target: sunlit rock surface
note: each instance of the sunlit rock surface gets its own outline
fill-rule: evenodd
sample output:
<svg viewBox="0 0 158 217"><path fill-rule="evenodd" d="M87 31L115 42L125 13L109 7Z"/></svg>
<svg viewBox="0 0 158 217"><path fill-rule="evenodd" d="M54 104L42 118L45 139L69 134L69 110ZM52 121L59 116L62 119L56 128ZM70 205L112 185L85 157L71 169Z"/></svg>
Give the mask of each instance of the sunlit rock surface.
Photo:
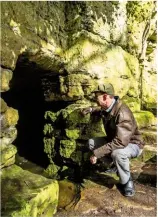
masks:
<svg viewBox="0 0 158 217"><path fill-rule="evenodd" d="M57 206L58 202L59 188L57 181L48 179L42 176L38 175L32 173L22 169L15 165L13 165L7 168L6 168L1 171L1 183L3 187L1 192L2 194L1 200L2 204L1 211L3 216L15 216L19 217L19 216L23 217L30 216L34 217L39 216L52 216L56 211Z"/></svg>

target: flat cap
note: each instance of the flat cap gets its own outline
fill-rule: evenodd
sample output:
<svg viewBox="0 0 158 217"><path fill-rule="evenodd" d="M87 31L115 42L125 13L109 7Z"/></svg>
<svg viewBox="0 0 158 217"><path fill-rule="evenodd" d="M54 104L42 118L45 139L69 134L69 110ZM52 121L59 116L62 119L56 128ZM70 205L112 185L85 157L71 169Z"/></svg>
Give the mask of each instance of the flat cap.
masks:
<svg viewBox="0 0 158 217"><path fill-rule="evenodd" d="M110 83L106 83L104 84L100 84L98 85L96 90L93 92L101 92L105 93L109 95L114 95L114 88L112 84Z"/></svg>

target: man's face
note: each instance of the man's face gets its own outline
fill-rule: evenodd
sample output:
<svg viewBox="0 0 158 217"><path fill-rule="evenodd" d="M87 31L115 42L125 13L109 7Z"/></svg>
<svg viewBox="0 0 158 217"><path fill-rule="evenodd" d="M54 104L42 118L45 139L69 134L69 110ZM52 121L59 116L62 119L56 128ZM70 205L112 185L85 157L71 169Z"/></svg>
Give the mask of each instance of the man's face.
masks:
<svg viewBox="0 0 158 217"><path fill-rule="evenodd" d="M97 92L96 94L95 92L95 97L97 102L99 106L103 107L105 109L109 108L112 102L112 100L109 95L105 94L106 93Z"/></svg>

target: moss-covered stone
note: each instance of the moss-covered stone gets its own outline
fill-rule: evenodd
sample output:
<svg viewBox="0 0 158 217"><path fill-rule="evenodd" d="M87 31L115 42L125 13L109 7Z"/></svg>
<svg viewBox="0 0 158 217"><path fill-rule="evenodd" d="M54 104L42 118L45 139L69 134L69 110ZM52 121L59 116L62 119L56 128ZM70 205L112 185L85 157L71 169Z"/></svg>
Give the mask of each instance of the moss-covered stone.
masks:
<svg viewBox="0 0 158 217"><path fill-rule="evenodd" d="M133 161L134 162L137 161L141 163L150 161L151 160L156 156L157 156L157 152L156 147L153 147L151 143L150 145L145 145L142 153L140 156L131 160L131 165Z"/></svg>
<svg viewBox="0 0 158 217"><path fill-rule="evenodd" d="M16 139L17 135L17 128L16 130L15 126L11 126L11 127L3 129L3 131L2 129L0 133L1 141L1 148L3 149L8 145L10 144Z"/></svg>
<svg viewBox="0 0 158 217"><path fill-rule="evenodd" d="M51 124L45 124L44 126L44 130L43 131L45 136L48 135L50 135L51 136L54 130L54 129Z"/></svg>
<svg viewBox="0 0 158 217"><path fill-rule="evenodd" d="M79 165L82 165L83 158L83 154L82 151L76 151L71 154L71 159Z"/></svg>
<svg viewBox="0 0 158 217"><path fill-rule="evenodd" d="M6 112L6 111L8 107L7 108L7 104L1 97L0 100L0 112L2 113Z"/></svg>
<svg viewBox="0 0 158 217"><path fill-rule="evenodd" d="M66 158L70 158L72 153L74 152L76 148L76 144L75 140L60 140L60 149L59 151L61 156L65 157Z"/></svg>
<svg viewBox="0 0 158 217"><path fill-rule="evenodd" d="M8 160L14 156L15 156L15 155L17 152L17 148L13 145L9 144L11 145L6 146L2 151L1 149L1 161L0 164L2 168Z"/></svg>
<svg viewBox="0 0 158 217"><path fill-rule="evenodd" d="M15 155L13 155L13 156L6 160L5 161L5 162L0 165L0 167L1 169L12 165L15 163Z"/></svg>
<svg viewBox="0 0 158 217"><path fill-rule="evenodd" d="M59 188L57 181L45 178L45 177L23 170L19 166L13 165L9 167L2 170L1 181L2 186L1 208L2 216L22 217L26 217L33 216L31 217L44 216L52 216L56 211L58 202Z"/></svg>
<svg viewBox="0 0 158 217"><path fill-rule="evenodd" d="M74 199L77 195L78 191L77 186L73 183L65 179L66 180L60 181L59 182L59 199L58 208L65 208L65 210L68 206L72 205L71 204L74 200Z"/></svg>
<svg viewBox="0 0 158 217"><path fill-rule="evenodd" d="M17 124L19 118L18 111L10 107L8 107L7 111L3 114L2 119L2 123L1 125L2 129L8 127L13 126Z"/></svg>
<svg viewBox="0 0 158 217"><path fill-rule="evenodd" d="M123 97L122 100L124 103L128 105L132 112L135 112L140 111L140 99L138 98L130 97L126 95L126 96Z"/></svg>
<svg viewBox="0 0 158 217"><path fill-rule="evenodd" d="M50 120L54 123L55 122L57 118L57 114L51 111L46 111L44 117L46 120Z"/></svg>
<svg viewBox="0 0 158 217"><path fill-rule="evenodd" d="M139 112L135 112L133 113L136 120L139 128L148 127L154 125L156 125L156 119L152 113L148 111L141 111Z"/></svg>
<svg viewBox="0 0 158 217"><path fill-rule="evenodd" d="M104 128L103 123L101 118L96 116L92 116L91 115L90 120L88 124L83 130L82 132L81 130L81 137L79 138L86 139L97 137L101 137L106 136L106 133Z"/></svg>
<svg viewBox="0 0 158 217"><path fill-rule="evenodd" d="M46 175L50 178L58 178L58 172L60 169L60 167L58 166L52 161L50 165L47 167L45 171L44 171Z"/></svg>
<svg viewBox="0 0 158 217"><path fill-rule="evenodd" d="M143 139L143 140L146 146L147 145L152 146L156 146L157 142L157 134L156 130L153 130L149 128L150 129L142 129L141 132Z"/></svg>
<svg viewBox="0 0 158 217"><path fill-rule="evenodd" d="M74 139L74 140L78 139L80 134L80 130L78 129L70 130L72 129L65 129L66 135L69 139Z"/></svg>
<svg viewBox="0 0 158 217"><path fill-rule="evenodd" d="M55 138L54 137L50 138L44 137L43 141L44 139L44 151L47 155L51 163L52 163L52 158L55 156L56 152L54 147L55 143Z"/></svg>
<svg viewBox="0 0 158 217"><path fill-rule="evenodd" d="M13 72L11 70L7 69L0 68L1 73L0 74L0 78L1 82L0 85L1 83L0 87L0 91L3 92L8 91L10 88L10 82L12 78L13 74Z"/></svg>

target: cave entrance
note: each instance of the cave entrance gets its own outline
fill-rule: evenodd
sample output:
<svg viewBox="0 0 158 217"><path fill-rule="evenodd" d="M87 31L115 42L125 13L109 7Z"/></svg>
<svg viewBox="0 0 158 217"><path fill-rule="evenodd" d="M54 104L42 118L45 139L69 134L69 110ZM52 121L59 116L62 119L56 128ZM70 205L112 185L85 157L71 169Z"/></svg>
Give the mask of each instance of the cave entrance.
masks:
<svg viewBox="0 0 158 217"><path fill-rule="evenodd" d="M29 61L26 55L21 55L18 59L15 69L13 73L13 77L10 83L10 90L1 94L1 96L6 102L9 106L14 108L18 110L19 115L19 119L18 123L16 127L18 131L17 139L14 141L14 145L17 147L19 155L32 162L45 168L49 164L48 159L44 152L43 135L44 122L45 124L44 115L45 111L50 109L56 111L66 106L66 104L61 102L54 102L49 103L45 102L44 94L44 90L42 84L42 80L45 76L49 74L53 74L52 78L53 82L57 84L53 91L58 91L59 77L57 74L58 73L54 74L49 71L45 71L39 67L34 63Z"/></svg>

